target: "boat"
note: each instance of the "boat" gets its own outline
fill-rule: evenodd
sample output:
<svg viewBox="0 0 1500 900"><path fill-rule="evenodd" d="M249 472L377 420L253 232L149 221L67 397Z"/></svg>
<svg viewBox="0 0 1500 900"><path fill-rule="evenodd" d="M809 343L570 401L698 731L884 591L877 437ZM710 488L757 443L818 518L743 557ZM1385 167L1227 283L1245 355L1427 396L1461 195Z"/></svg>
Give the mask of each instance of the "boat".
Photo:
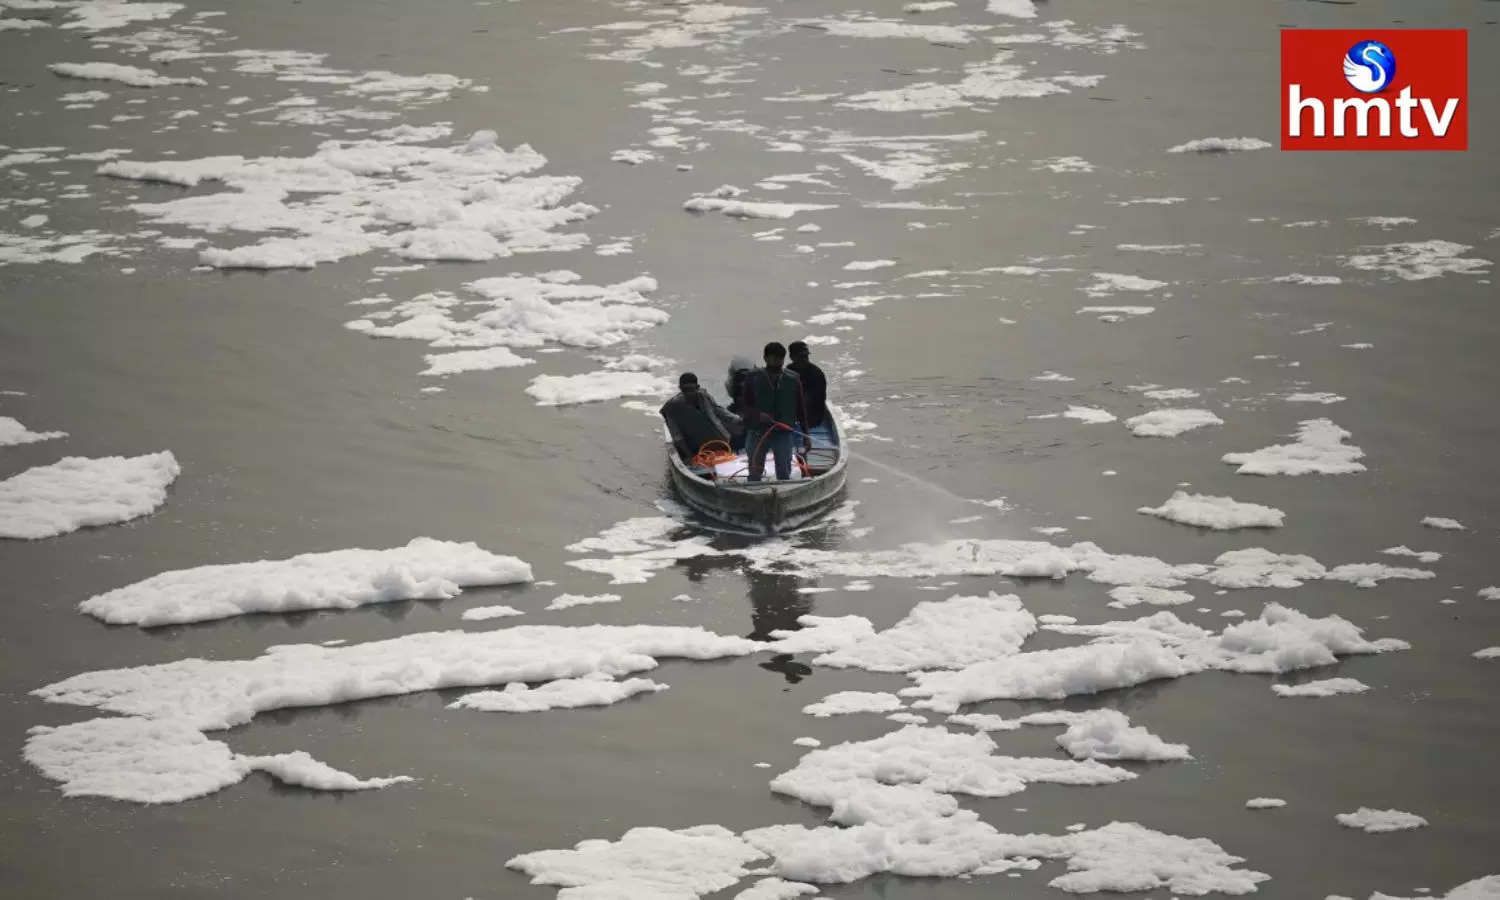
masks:
<svg viewBox="0 0 1500 900"><path fill-rule="evenodd" d="M774 456L768 453L762 482L748 482L748 458L744 452L711 466L696 465L679 457L664 426L662 430L674 488L687 506L712 520L759 534L781 534L818 519L839 503L846 482L848 454L837 410L830 403L825 421L810 432L813 447L803 458L804 466L794 466L793 478L785 481L775 479Z"/></svg>

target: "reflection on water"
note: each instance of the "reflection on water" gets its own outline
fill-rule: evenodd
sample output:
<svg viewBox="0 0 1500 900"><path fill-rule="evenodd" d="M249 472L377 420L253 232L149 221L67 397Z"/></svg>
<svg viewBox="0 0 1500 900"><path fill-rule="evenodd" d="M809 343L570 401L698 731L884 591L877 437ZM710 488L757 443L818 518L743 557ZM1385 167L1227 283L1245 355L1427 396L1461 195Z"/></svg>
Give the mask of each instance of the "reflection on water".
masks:
<svg viewBox="0 0 1500 900"><path fill-rule="evenodd" d="M684 528L673 540L688 536L693 532L713 534L715 549L729 553L721 556L696 556L679 560L677 564L689 580L698 585L714 572L737 571L745 580L751 607L751 631L746 637L751 640L771 642L774 632L801 630L799 618L814 612L814 594L799 592L801 588L817 586L815 580L787 573L768 573L751 569L737 553L766 540L782 540L803 548L826 551L840 550L844 535L843 528L835 522L809 527L794 534L776 538L757 537L719 531L710 523L706 525L685 510L673 517L684 521ZM789 682L795 684L811 674L814 669L789 654L779 654L760 664L761 668L781 674Z"/></svg>
<svg viewBox="0 0 1500 900"><path fill-rule="evenodd" d="M790 575L747 572L748 591L752 606L752 631L747 637L752 640L770 641L774 631L801 629L796 619L813 611L813 595L797 592L801 580ZM811 666L796 661L790 654L778 654L759 667L782 674L788 682L795 684L812 673Z"/></svg>

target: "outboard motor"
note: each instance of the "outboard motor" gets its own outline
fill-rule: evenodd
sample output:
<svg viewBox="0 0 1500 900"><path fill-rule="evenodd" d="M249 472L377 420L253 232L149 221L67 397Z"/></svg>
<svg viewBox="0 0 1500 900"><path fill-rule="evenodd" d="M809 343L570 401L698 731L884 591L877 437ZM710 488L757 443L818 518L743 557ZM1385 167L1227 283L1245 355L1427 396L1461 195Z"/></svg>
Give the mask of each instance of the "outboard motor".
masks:
<svg viewBox="0 0 1500 900"><path fill-rule="evenodd" d="M725 387L728 405L733 406L737 404L739 389L743 382L744 375L755 368L755 364L747 358L740 356L735 356L731 361L728 368L728 376L725 383Z"/></svg>

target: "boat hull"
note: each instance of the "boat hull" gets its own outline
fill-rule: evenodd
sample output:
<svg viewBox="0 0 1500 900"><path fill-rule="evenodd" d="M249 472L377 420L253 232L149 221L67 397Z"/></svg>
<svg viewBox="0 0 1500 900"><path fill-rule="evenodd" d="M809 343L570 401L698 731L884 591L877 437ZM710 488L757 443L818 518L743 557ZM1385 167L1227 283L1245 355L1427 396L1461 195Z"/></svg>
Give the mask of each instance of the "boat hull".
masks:
<svg viewBox="0 0 1500 900"><path fill-rule="evenodd" d="M839 503L847 481L847 451L836 415L830 410L830 431L839 456L825 472L795 480L777 481L773 476L759 483L707 479L679 458L668 440L667 447L668 464L677 494L692 509L710 519L747 531L763 534L778 534L798 528L824 515Z"/></svg>

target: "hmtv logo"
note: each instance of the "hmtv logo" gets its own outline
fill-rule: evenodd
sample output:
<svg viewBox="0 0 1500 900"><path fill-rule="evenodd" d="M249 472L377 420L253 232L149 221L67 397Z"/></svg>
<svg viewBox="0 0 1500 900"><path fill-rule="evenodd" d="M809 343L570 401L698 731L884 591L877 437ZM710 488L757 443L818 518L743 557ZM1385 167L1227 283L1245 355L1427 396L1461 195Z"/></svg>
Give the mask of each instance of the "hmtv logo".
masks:
<svg viewBox="0 0 1500 900"><path fill-rule="evenodd" d="M1312 30L1288 29L1281 31L1281 150L1467 150L1468 132L1467 32L1463 30L1374 29L1368 30Z"/></svg>

